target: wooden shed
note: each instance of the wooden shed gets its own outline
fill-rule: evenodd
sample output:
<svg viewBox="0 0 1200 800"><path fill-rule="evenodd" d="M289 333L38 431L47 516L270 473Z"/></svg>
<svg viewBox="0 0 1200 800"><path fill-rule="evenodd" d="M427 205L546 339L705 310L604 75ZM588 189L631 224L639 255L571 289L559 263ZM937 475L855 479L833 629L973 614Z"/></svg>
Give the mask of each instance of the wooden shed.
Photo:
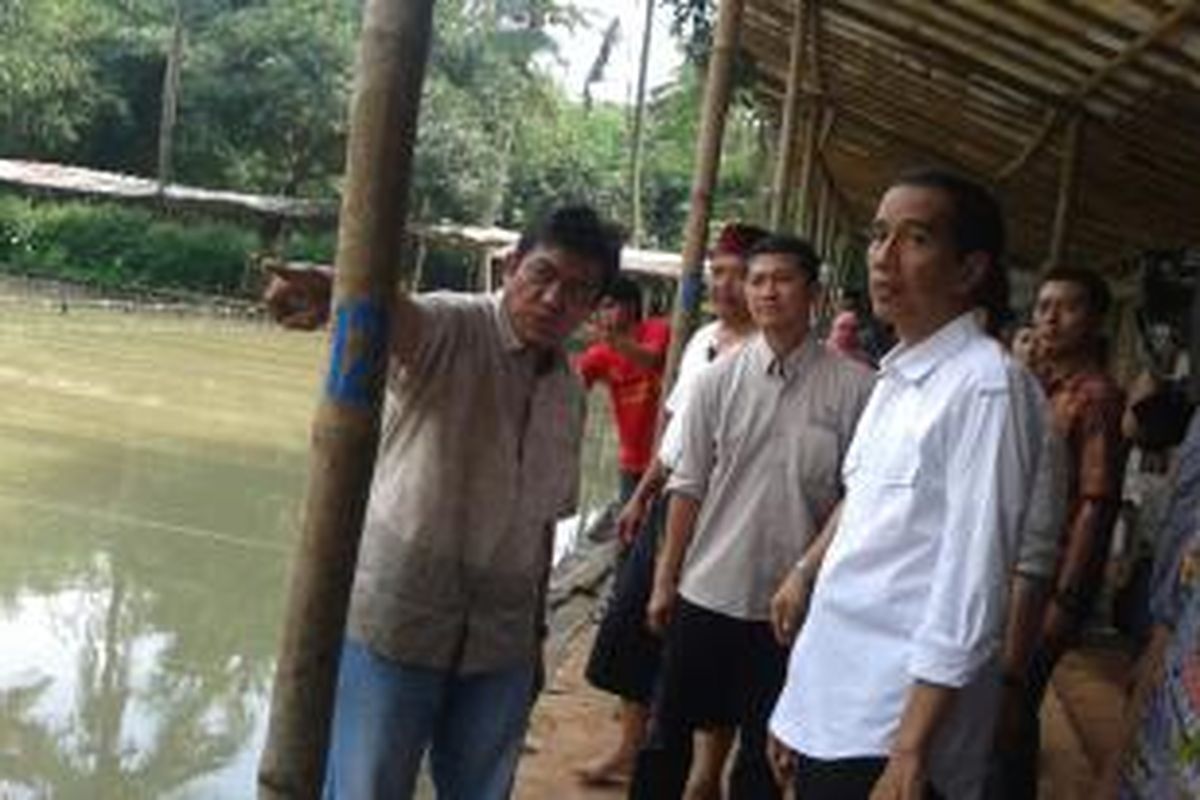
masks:
<svg viewBox="0 0 1200 800"><path fill-rule="evenodd" d="M794 220L828 252L868 222L884 185L899 170L919 164L943 164L980 178L999 192L1010 224L1011 265L1029 271L1050 263L1071 264L1117 274L1128 256L1149 249L1200 244L1200 2L1189 0L721 0L743 5L737 52L753 66L754 91L779 124L772 216L777 223Z"/></svg>

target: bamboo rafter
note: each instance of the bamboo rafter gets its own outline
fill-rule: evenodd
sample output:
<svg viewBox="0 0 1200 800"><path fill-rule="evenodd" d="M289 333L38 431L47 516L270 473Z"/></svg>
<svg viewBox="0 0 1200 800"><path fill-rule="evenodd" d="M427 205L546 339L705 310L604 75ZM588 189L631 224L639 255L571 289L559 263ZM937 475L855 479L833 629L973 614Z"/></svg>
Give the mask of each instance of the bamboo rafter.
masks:
<svg viewBox="0 0 1200 800"><path fill-rule="evenodd" d="M1014 262L1033 267L1043 262L1052 230L1065 142L1057 133L1069 117L1080 113L1087 122L1086 184L1071 225L1070 251L1090 263L1113 263L1113 253L1148 244L1170 247L1200 240L1200 100L1200 0L1131 0L1101 3L1076 0L947 0L934 4L914 0L820 0L819 11L821 88L803 96L835 111L837 124L820 144L813 173L832 182L844 198L835 204L850 230L865 222L891 173L917 163L944 163L997 185L1009 217ZM758 93L765 105L779 107L785 95L791 0L747 0L742 48L758 69Z"/></svg>

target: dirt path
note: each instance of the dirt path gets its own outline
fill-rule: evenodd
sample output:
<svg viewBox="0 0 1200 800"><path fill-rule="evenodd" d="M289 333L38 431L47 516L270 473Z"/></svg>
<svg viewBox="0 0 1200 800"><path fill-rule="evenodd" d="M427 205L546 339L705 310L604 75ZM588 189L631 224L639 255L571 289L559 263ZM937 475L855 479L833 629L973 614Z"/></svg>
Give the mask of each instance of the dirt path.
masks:
<svg viewBox="0 0 1200 800"><path fill-rule="evenodd" d="M589 625L569 646L567 656L549 687L536 706L527 743L529 750L522 760L518 773L514 797L518 800L613 800L625 797L624 787L594 789L581 786L573 773L574 768L615 743L618 737L617 702L612 696L588 686L583 674L595 627Z"/></svg>
<svg viewBox="0 0 1200 800"><path fill-rule="evenodd" d="M596 789L581 787L572 769L613 744L617 737L616 700L590 687L582 676L594 629L590 625L568 645L566 658L535 709L529 740L530 749L520 765L514 797L518 800L616 800L625 796L623 787ZM1056 800L1087 800L1094 791L1095 770L1105 753L1099 751L1110 744L1119 714L1119 693L1115 690L1127 665L1107 650L1070 654L1057 674L1043 710L1042 796Z"/></svg>

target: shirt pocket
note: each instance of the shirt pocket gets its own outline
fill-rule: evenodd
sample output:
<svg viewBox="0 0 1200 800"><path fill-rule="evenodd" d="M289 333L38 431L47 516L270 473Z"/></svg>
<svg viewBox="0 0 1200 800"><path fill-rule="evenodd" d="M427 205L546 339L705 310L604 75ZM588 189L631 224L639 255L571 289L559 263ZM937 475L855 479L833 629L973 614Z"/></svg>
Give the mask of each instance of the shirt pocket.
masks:
<svg viewBox="0 0 1200 800"><path fill-rule="evenodd" d="M916 485L920 464L915 451L911 455L903 454L891 454L891 457L883 459L871 468L871 472L875 480L881 488L896 490L911 490Z"/></svg>
<svg viewBox="0 0 1200 800"><path fill-rule="evenodd" d="M878 545L885 546L893 536L902 538L913 511L920 472L919 450L908 438L897 432L895 438L877 445L858 448L845 473L847 488L859 513L864 515L862 522L871 528Z"/></svg>
<svg viewBox="0 0 1200 800"><path fill-rule="evenodd" d="M856 486L872 489L888 487L896 489L911 488L917 483L920 471L920 461L917 447L905 441L897 441L889 447L879 448L869 446L853 448L847 457L842 474L847 487Z"/></svg>
<svg viewBox="0 0 1200 800"><path fill-rule="evenodd" d="M795 455L789 461L789 477L794 485L800 487L809 503L818 511L820 516L828 512L839 495L842 444L836 431L824 425L808 422L795 429L792 434L793 440L788 450Z"/></svg>

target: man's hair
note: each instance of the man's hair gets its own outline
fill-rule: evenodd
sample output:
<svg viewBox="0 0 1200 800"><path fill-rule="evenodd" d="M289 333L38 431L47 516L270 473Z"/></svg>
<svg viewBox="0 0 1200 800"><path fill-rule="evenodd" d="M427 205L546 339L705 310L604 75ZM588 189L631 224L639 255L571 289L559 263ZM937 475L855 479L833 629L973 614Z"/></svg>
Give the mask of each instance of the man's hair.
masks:
<svg viewBox="0 0 1200 800"><path fill-rule="evenodd" d="M817 253L810 243L796 236L781 234L771 234L757 242L748 252L746 257L748 262L761 255L781 255L790 257L797 268L804 273L810 284L819 281L821 260Z"/></svg>
<svg viewBox="0 0 1200 800"><path fill-rule="evenodd" d="M599 266L598 285L601 292L606 291L619 272L623 233L617 226L604 220L593 208L583 205L571 205L555 209L524 230L518 242L515 253L518 260L539 245L560 248L573 254L595 262Z"/></svg>
<svg viewBox="0 0 1200 800"><path fill-rule="evenodd" d="M1095 272L1084 269L1066 267L1049 270L1039 281L1039 289L1049 283L1054 282L1069 283L1078 287L1082 290L1089 311L1096 320L1103 320L1111 305L1112 298L1107 283Z"/></svg>
<svg viewBox="0 0 1200 800"><path fill-rule="evenodd" d="M936 167L925 167L904 172L891 182L889 188L900 186L937 189L945 193L951 200L953 211L951 233L956 251L961 257L980 251L989 257L988 269L976 289L975 302L985 310L990 317L1000 320L1008 318L1011 314L1009 306L1009 281L1004 259L1006 243L1006 228L1002 210L994 195L982 184L952 171Z"/></svg>
<svg viewBox="0 0 1200 800"><path fill-rule="evenodd" d="M643 312L643 299L641 290L637 283L631 279L619 274L610 284L604 295L619 305L632 309L637 318L641 319Z"/></svg>

